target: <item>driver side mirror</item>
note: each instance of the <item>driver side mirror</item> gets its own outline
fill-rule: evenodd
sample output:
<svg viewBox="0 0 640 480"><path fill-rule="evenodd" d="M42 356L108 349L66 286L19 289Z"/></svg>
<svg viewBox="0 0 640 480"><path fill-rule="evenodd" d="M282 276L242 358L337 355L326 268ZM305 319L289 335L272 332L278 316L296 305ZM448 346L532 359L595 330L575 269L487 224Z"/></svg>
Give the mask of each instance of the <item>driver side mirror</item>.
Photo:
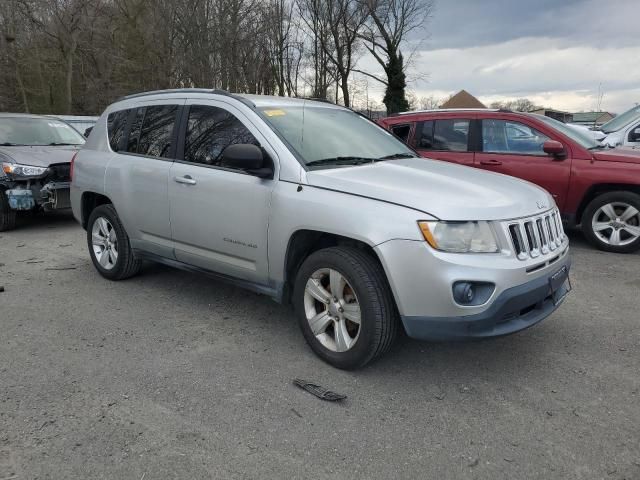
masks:
<svg viewBox="0 0 640 480"><path fill-rule="evenodd" d="M273 168L266 162L261 148L252 144L234 144L227 147L222 153L221 166L244 171L251 175L261 178L273 178Z"/></svg>
<svg viewBox="0 0 640 480"><path fill-rule="evenodd" d="M543 147L543 151L548 154L554 156L558 160L562 160L566 158L566 152L563 144L557 141L553 140L549 140L544 142Z"/></svg>
<svg viewBox="0 0 640 480"><path fill-rule="evenodd" d="M640 127L636 127L630 132L628 141L629 140L631 142L640 142Z"/></svg>

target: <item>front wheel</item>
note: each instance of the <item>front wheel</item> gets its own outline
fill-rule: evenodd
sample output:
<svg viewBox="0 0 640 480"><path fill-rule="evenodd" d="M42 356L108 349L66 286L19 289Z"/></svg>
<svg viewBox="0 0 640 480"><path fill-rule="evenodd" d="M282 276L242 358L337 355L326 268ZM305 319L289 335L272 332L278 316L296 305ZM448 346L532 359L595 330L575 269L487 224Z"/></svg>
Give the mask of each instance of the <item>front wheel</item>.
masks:
<svg viewBox="0 0 640 480"><path fill-rule="evenodd" d="M361 367L387 351L394 341L399 326L395 305L381 265L370 255L358 249L349 247L331 247L313 253L304 261L297 274L294 289L294 304L300 327L306 340L314 352L321 358L337 368L350 369Z"/></svg>
<svg viewBox="0 0 640 480"><path fill-rule="evenodd" d="M582 229L587 239L594 245L601 250L618 253L630 253L640 249L640 195L625 191L611 192L600 195L589 203L582 217Z"/></svg>
<svg viewBox="0 0 640 480"><path fill-rule="evenodd" d="M95 208L89 218L87 229L87 241L90 254L94 266L103 277L112 280L123 280L136 274L140 270L141 262L135 258L129 242L129 238L113 206L108 203Z"/></svg>

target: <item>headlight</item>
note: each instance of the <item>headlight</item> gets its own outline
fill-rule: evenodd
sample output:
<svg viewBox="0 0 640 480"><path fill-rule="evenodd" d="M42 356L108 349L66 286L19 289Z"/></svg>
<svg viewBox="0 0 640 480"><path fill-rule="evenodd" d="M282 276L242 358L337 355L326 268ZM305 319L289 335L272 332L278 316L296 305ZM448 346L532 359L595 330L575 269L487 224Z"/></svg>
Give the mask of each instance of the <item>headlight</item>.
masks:
<svg viewBox="0 0 640 480"><path fill-rule="evenodd" d="M418 224L425 240L435 249L448 252L457 253L494 253L499 251L496 239L489 223L485 221L461 222L421 221Z"/></svg>
<svg viewBox="0 0 640 480"><path fill-rule="evenodd" d="M3 172L7 175L11 175L15 177L37 177L43 175L47 171L47 167L41 167L25 165L9 163L4 162L2 165Z"/></svg>

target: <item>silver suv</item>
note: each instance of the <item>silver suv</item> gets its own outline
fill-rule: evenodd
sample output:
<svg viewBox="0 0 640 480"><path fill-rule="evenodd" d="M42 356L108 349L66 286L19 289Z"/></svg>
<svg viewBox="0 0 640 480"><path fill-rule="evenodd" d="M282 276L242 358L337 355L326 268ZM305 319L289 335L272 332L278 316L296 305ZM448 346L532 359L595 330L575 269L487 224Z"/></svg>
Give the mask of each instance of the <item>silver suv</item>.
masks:
<svg viewBox="0 0 640 480"><path fill-rule="evenodd" d="M444 162L423 159L392 135L357 113L335 105L300 99L230 94L220 91L190 89L144 93L126 97L107 107L73 164L71 198L74 215L86 230L90 256L98 272L109 280L121 280L136 274L145 259L208 274L293 305L304 337L317 355L338 368L358 368L389 350L401 325L411 338L442 340L501 336L527 328L553 313L569 290L569 246L553 198L541 188L517 179Z"/></svg>

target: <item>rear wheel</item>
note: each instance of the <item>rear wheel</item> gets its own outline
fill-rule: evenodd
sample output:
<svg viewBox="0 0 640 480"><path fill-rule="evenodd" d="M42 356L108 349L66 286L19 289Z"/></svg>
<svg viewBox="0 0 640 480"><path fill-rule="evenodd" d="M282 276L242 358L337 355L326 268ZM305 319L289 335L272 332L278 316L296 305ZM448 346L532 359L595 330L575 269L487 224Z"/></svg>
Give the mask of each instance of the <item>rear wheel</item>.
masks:
<svg viewBox="0 0 640 480"><path fill-rule="evenodd" d="M5 190L0 189L0 232L14 229L16 224L16 212L9 207L8 201Z"/></svg>
<svg viewBox="0 0 640 480"><path fill-rule="evenodd" d="M590 202L585 210L582 220L582 229L587 239L598 248L605 251L620 253L629 253L640 249L640 195L631 192L621 191L619 192L611 192L600 195Z"/></svg>
<svg viewBox="0 0 640 480"><path fill-rule="evenodd" d="M127 234L113 206L107 204L96 207L90 215L87 228L87 241L90 254L94 266L103 277L112 280L122 280L137 274L142 263L134 257Z"/></svg>
<svg viewBox="0 0 640 480"><path fill-rule="evenodd" d="M312 350L325 361L338 368L349 369L361 367L387 351L391 346L397 334L398 320L394 302L383 270L379 263L367 253L352 247L332 247L315 252L304 261L297 274L294 290L294 304L300 327Z"/></svg>

